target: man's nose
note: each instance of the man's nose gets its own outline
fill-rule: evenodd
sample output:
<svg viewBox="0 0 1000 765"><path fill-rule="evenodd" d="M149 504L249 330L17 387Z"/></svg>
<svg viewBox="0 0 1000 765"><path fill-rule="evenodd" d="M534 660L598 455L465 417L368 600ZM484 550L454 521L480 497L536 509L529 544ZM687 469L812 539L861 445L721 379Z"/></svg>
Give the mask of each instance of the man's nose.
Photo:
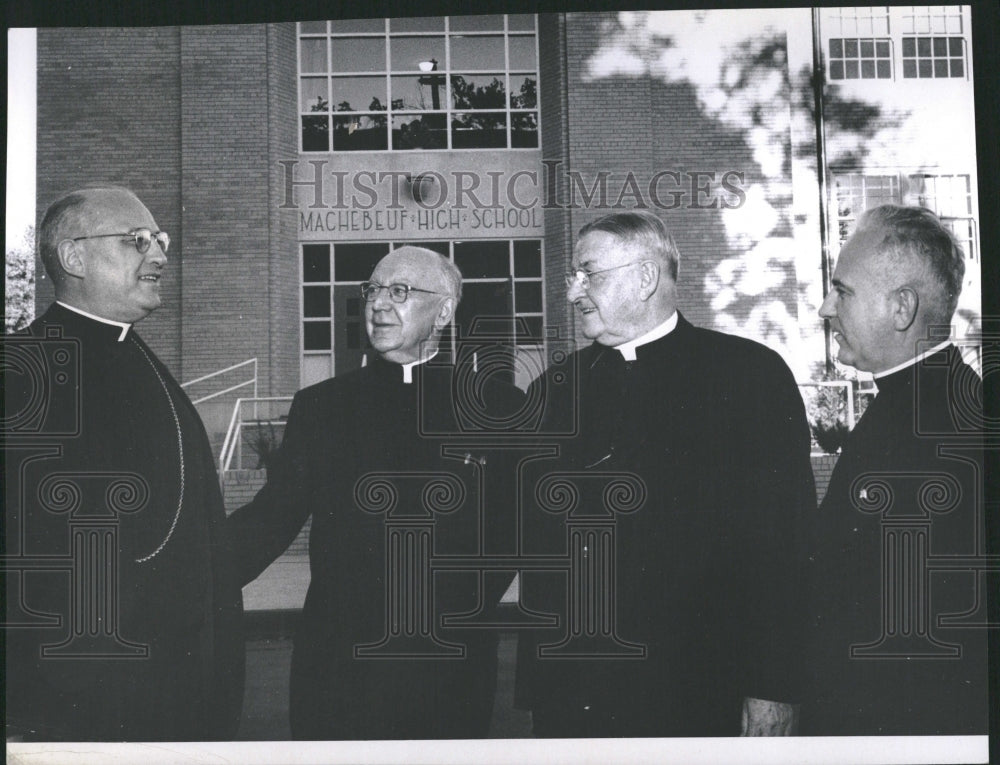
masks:
<svg viewBox="0 0 1000 765"><path fill-rule="evenodd" d="M389 289L385 287L379 287L370 302L373 310L387 310L391 304L391 300L389 294Z"/></svg>
<svg viewBox="0 0 1000 765"><path fill-rule="evenodd" d="M567 300L572 303L584 296L586 293L581 284L581 280L578 278L574 278L567 288Z"/></svg>
<svg viewBox="0 0 1000 765"><path fill-rule="evenodd" d="M167 265L168 259L166 254L163 250L159 243L154 240L150 245L150 246L146 253L146 258L148 262L160 266L161 268Z"/></svg>
<svg viewBox="0 0 1000 765"><path fill-rule="evenodd" d="M825 319L832 319L836 314L835 306L836 300L836 290L831 290L827 295L820 307L818 312L820 316Z"/></svg>

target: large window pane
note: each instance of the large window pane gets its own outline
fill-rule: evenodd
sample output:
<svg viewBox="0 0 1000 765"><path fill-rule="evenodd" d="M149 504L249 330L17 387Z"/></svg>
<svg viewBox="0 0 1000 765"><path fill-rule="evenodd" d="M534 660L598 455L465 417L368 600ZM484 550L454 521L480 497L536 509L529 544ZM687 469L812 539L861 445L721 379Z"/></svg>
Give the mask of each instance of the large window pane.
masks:
<svg viewBox="0 0 1000 765"><path fill-rule="evenodd" d="M501 73L495 74L468 74L452 75L451 79L452 97L452 108L457 109L502 109L506 107L506 98L505 75Z"/></svg>
<svg viewBox="0 0 1000 765"><path fill-rule="evenodd" d="M507 144L506 137L506 115L502 113L476 113L474 114L455 114L451 124L452 130L452 148L505 148Z"/></svg>
<svg viewBox="0 0 1000 765"><path fill-rule="evenodd" d="M373 18L365 18L361 19L353 19L330 21L330 33L335 34L368 33L373 33L384 32L385 27L383 19Z"/></svg>
<svg viewBox="0 0 1000 765"><path fill-rule="evenodd" d="M373 243L371 244L339 244L335 246L334 255L335 280L339 282L348 281L365 281L369 279L378 261L388 253L389 249L385 243Z"/></svg>
<svg viewBox="0 0 1000 765"><path fill-rule="evenodd" d="M300 40L300 73L324 73L328 71L327 52L327 38L305 38Z"/></svg>
<svg viewBox="0 0 1000 765"><path fill-rule="evenodd" d="M474 16L452 16L449 18L451 31L503 31L503 15L476 15Z"/></svg>
<svg viewBox="0 0 1000 765"><path fill-rule="evenodd" d="M303 317L329 317L331 305L330 300L330 288L327 286L307 286L303 288Z"/></svg>
<svg viewBox="0 0 1000 765"><path fill-rule="evenodd" d="M304 116L301 118L302 124L302 151L329 151L329 131L328 116Z"/></svg>
<svg viewBox="0 0 1000 765"><path fill-rule="evenodd" d="M522 75L511 75L512 88L511 93L511 107L517 109L532 109L537 107L537 82L534 76L527 77Z"/></svg>
<svg viewBox="0 0 1000 765"><path fill-rule="evenodd" d="M505 278L509 276L509 258L508 243L504 241L478 241L455 243L455 262L465 279L474 278L487 278L496 277Z"/></svg>
<svg viewBox="0 0 1000 765"><path fill-rule="evenodd" d="M307 283L312 282L330 282L329 244L311 245L303 245L303 281Z"/></svg>
<svg viewBox="0 0 1000 765"><path fill-rule="evenodd" d="M421 62L434 60L438 62L438 69L444 70L446 61L444 37L428 36L430 37L391 37L390 42L390 66L393 71L422 71L419 66Z"/></svg>
<svg viewBox="0 0 1000 765"><path fill-rule="evenodd" d="M505 282L489 283L478 283L472 282L463 284L463 298L457 309L456 322L460 328L460 337L465 338L472 336L474 327L479 334L509 334L512 330L509 284Z"/></svg>
<svg viewBox="0 0 1000 765"><path fill-rule="evenodd" d="M542 287L541 282L517 282L515 286L515 311L519 313L542 313Z"/></svg>
<svg viewBox="0 0 1000 765"><path fill-rule="evenodd" d="M309 321L303 323L303 332L304 350L329 350L331 347L331 329L329 321Z"/></svg>
<svg viewBox="0 0 1000 765"><path fill-rule="evenodd" d="M325 112L329 110L328 93L328 79L324 77L309 77L301 79L300 96L300 111L309 111Z"/></svg>
<svg viewBox="0 0 1000 765"><path fill-rule="evenodd" d="M325 34L327 30L326 21L314 21L312 22L300 22L300 34Z"/></svg>
<svg viewBox="0 0 1000 765"><path fill-rule="evenodd" d="M541 277L541 246L538 240L514 241L514 276L519 277Z"/></svg>
<svg viewBox="0 0 1000 765"><path fill-rule="evenodd" d="M504 38L501 34L497 36L451 36L451 70L469 69L476 70L504 69L506 65L505 61Z"/></svg>
<svg viewBox="0 0 1000 765"><path fill-rule="evenodd" d="M350 151L383 150L388 148L388 132L386 128L387 118L383 115L358 115L354 116L334 118L334 136L333 147L335 151Z"/></svg>
<svg viewBox="0 0 1000 765"><path fill-rule="evenodd" d="M516 113L511 115L511 144L512 148L538 148L538 139L537 116L535 113Z"/></svg>
<svg viewBox="0 0 1000 765"><path fill-rule="evenodd" d="M508 29L513 32L516 31L535 31L535 18L533 14L512 14L508 16Z"/></svg>
<svg viewBox="0 0 1000 765"><path fill-rule="evenodd" d="M393 117L392 134L392 149L399 150L442 149L447 147L447 131L446 118L444 114L429 114L427 115L399 115Z"/></svg>
<svg viewBox="0 0 1000 765"><path fill-rule="evenodd" d="M386 79L382 77L333 77L331 81L332 85L332 102L334 111L383 111L387 105L387 92Z"/></svg>
<svg viewBox="0 0 1000 765"><path fill-rule="evenodd" d="M397 110L441 110L446 92L446 78L444 73L432 73L422 76L395 76L391 78L392 101L392 109Z"/></svg>
<svg viewBox="0 0 1000 765"><path fill-rule="evenodd" d="M386 62L385 53L385 39L376 37L374 38L332 38L331 43L331 72L368 72L385 71Z"/></svg>
<svg viewBox="0 0 1000 765"><path fill-rule="evenodd" d="M444 18L440 16L432 17L394 18L390 20L390 32L394 34L400 32L419 32L444 31Z"/></svg>
<svg viewBox="0 0 1000 765"><path fill-rule="evenodd" d="M511 70L524 69L536 69L537 65L535 36L509 37L509 50L510 60L509 65Z"/></svg>

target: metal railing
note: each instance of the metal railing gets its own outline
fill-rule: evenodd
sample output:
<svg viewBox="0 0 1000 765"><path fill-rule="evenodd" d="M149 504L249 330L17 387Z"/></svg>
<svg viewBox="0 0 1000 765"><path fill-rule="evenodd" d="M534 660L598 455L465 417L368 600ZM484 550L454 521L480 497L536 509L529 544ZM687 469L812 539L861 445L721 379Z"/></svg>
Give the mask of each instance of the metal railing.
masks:
<svg viewBox="0 0 1000 765"><path fill-rule="evenodd" d="M193 385L222 375L247 366L252 366L252 377L248 380L229 387L217 392L199 398L192 401L195 405L232 392L252 384L253 390L253 399L257 397L258 390L257 386L258 376L258 359L256 357L180 384L183 389Z"/></svg>
<svg viewBox="0 0 1000 765"><path fill-rule="evenodd" d="M224 477L225 473L233 468L232 464L235 456L237 465L242 465L242 436L244 424L249 423L272 426L277 425L284 425L286 419L270 417L262 420L260 416L260 405L264 403L279 402L291 402L292 396L268 397L240 398L236 401L220 454L220 476ZM252 417L244 417L245 406L253 404Z"/></svg>

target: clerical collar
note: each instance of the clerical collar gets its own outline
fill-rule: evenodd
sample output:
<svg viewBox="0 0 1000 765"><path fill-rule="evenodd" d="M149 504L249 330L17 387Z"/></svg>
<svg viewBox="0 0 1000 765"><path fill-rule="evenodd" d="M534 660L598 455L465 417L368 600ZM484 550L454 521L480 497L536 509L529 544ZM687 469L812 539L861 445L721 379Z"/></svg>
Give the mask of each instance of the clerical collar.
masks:
<svg viewBox="0 0 1000 765"><path fill-rule="evenodd" d="M119 328L121 331L117 341L121 342L125 340L132 325L130 324L103 318L87 312L57 300L56 303L66 309L83 316L96 321Z"/></svg>
<svg viewBox="0 0 1000 765"><path fill-rule="evenodd" d="M928 350L909 360L891 368L872 375L875 381L876 381L903 370L944 349L950 345L952 340L948 339Z"/></svg>
<svg viewBox="0 0 1000 765"><path fill-rule="evenodd" d="M399 365L402 369L403 381L404 384L412 384L413 367L427 362L434 358L437 354L437 349L431 355L425 358ZM362 366L367 366L367 354L362 361ZM390 364L393 362L385 362Z"/></svg>
<svg viewBox="0 0 1000 765"><path fill-rule="evenodd" d="M636 353L636 349L641 346L662 338L671 332L676 328L678 321L678 314L675 310L672 315L664 322L646 333L635 339L613 347L620 352L626 361L635 361L637 357Z"/></svg>

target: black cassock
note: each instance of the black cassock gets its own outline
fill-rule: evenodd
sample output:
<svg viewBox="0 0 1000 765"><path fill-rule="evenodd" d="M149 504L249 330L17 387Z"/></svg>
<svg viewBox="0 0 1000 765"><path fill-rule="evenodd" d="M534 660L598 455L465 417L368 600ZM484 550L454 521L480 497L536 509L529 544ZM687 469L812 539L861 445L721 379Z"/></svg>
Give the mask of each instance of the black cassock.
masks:
<svg viewBox="0 0 1000 765"><path fill-rule="evenodd" d="M517 702L533 712L536 735L560 737L645 736L738 736L742 697L785 702L800 702L802 634L805 622L803 579L804 549L803 523L816 506L804 407L791 373L779 356L757 343L692 326L681 316L671 334L637 348L637 360L626 363L619 351L594 344L551 371L545 382L550 399L546 431L568 433L575 417L580 427L577 436L556 440L561 456L525 475L525 483L543 488L563 474L576 486L578 506L570 512L570 523L591 517L614 521L614 550L584 549L583 555L614 557L614 573L588 584L564 573L529 571L522 575L522 600L527 609L560 615L558 628L523 631L519 644ZM525 551L534 555L569 554L565 515L537 512L525 514ZM643 654L543 655L572 635L606 633L613 620L616 643L642 647ZM581 585L614 602L603 607L600 623L572 624L573 613L579 613ZM606 492L619 475L639 486L643 504L634 510L631 499ZM569 372L576 383L554 377Z"/></svg>
<svg viewBox="0 0 1000 765"><path fill-rule="evenodd" d="M294 641L289 718L293 737L311 739L477 738L487 736L495 689L497 638L495 630L441 626L444 614L492 613L513 573L482 577L475 571L437 571L427 578L426 557L475 556L497 544L505 514L514 511L513 483L484 479L489 472L511 470L503 453L488 449L490 427L520 408L521 391L495 381L457 393L455 367L434 360L413 368L413 383L403 383L403 367L377 359L366 367L301 390L293 400L281 448L269 469L268 482L251 503L230 516L230 527L237 539L271 539L271 546L241 559L243 581L250 581L287 547L310 515L310 584ZM466 418L457 404L472 400L472 409L490 416Z"/></svg>
<svg viewBox="0 0 1000 765"><path fill-rule="evenodd" d="M985 733L987 708L986 631L974 624L985 620L985 594L996 595L996 580L975 572L975 559L984 553L982 418L982 382L953 346L918 363L877 380L878 393L845 443L819 511L817 549L812 575L814 620L809 655L814 684L803 713L803 733L814 735L944 735ZM956 569L934 567L949 556L966 556Z"/></svg>
<svg viewBox="0 0 1000 765"><path fill-rule="evenodd" d="M7 414L26 413L6 439L6 553L35 563L7 574L7 621L22 624L46 621L47 625L7 629L7 720L10 733L38 740L193 740L233 738L238 726L243 691L244 651L241 627L242 604L233 553L226 534L224 507L209 443L197 412L171 375L131 327L120 341L122 330L53 304L29 329L30 337L7 338ZM44 364L24 362L33 355ZM31 369L48 370L33 377Z"/></svg>

